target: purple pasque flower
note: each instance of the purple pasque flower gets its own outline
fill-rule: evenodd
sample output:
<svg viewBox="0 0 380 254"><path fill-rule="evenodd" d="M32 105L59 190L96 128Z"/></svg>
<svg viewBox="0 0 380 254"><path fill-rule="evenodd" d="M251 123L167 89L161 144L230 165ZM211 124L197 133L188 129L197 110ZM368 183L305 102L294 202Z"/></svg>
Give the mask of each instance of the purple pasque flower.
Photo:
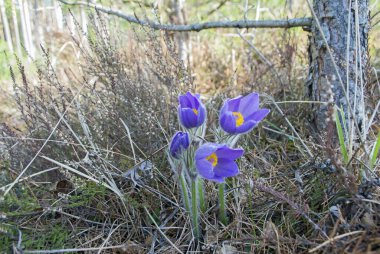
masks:
<svg viewBox="0 0 380 254"><path fill-rule="evenodd" d="M244 150L240 148L234 149L229 148L227 145L223 144L209 143L205 143L198 148L195 154L195 160L196 168L198 172L203 178L217 182L224 182L224 177L231 177L237 175L239 172L238 166L234 160L242 156L244 152Z"/></svg>
<svg viewBox="0 0 380 254"><path fill-rule="evenodd" d="M184 150L186 150L189 146L190 145L189 141L189 137L188 133L179 131L173 137L171 141L169 151L172 157L179 159Z"/></svg>
<svg viewBox="0 0 380 254"><path fill-rule="evenodd" d="M178 113L180 121L183 126L188 129L201 126L204 122L206 118L206 109L202 102L200 100L200 95L198 94L192 94L191 92L187 92L185 95L181 95L179 96L179 100Z"/></svg>
<svg viewBox="0 0 380 254"><path fill-rule="evenodd" d="M224 104L221 109L220 116L220 125L224 131L230 134L239 134L248 132L254 128L265 116L267 116L270 110L265 108L261 109L259 107L259 93L252 93L245 96L239 96L235 98L227 100Z"/></svg>

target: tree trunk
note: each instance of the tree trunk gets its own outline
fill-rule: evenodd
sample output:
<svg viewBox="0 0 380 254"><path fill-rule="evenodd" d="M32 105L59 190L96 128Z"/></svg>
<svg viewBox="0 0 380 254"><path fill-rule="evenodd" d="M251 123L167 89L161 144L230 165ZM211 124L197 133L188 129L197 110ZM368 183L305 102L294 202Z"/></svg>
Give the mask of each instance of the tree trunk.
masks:
<svg viewBox="0 0 380 254"><path fill-rule="evenodd" d="M369 20L369 0L314 0L313 9L319 21L319 25L314 19L311 29L312 34L310 42L310 59L311 63L308 81L308 89L309 95L313 101L332 102L340 108L343 108L349 129L360 128L361 135L365 135L365 122L364 87L367 80L366 73L368 62L368 42ZM319 130L323 130L326 126L327 119L332 117L327 104L315 104L314 122ZM331 50L329 53L326 42ZM329 56L332 52L333 59ZM321 30L323 31L324 39L322 35ZM356 124L354 124L354 119L356 119ZM336 65L332 62L335 61Z"/></svg>
<svg viewBox="0 0 380 254"><path fill-rule="evenodd" d="M34 40L34 34L32 31L34 30L34 26L32 22L33 21L30 17L30 2L27 0L25 0L24 3L25 17L28 33L29 36L30 52L31 57L34 58L35 56L35 52L36 50Z"/></svg>
<svg viewBox="0 0 380 254"><path fill-rule="evenodd" d="M16 8L16 4L17 6L16 0L12 0L12 13L13 27L15 35L16 41L17 52L20 57L22 55L21 44L20 34L19 29L18 18Z"/></svg>
<svg viewBox="0 0 380 254"><path fill-rule="evenodd" d="M44 12L44 7L42 3L41 6L38 0L34 0L34 5L33 3L34 9L34 17L31 19L34 20L35 25L34 28L34 34L37 34L36 39L36 44L38 48L41 45L45 46L44 31L44 26L42 25L44 21L43 22Z"/></svg>
<svg viewBox="0 0 380 254"><path fill-rule="evenodd" d="M171 2L172 8L172 12L169 18L170 18L171 23L177 25L184 25L186 22L185 7L184 9L185 4L185 0L174 0ZM186 66L189 60L188 56L189 54L189 46L188 41L189 43L189 37L188 33L184 32L179 32L181 33L175 33L174 36L176 43L178 47L178 53L180 58Z"/></svg>
<svg viewBox="0 0 380 254"><path fill-rule="evenodd" d="M6 13L5 5L4 0L0 0L0 5L1 15L3 23L3 25L5 36L5 41L7 42L8 46L10 52L13 53L13 48L12 39L9 26L8 19Z"/></svg>
<svg viewBox="0 0 380 254"><path fill-rule="evenodd" d="M30 52L30 47L29 42L27 29L26 24L25 15L23 6L23 2L22 0L18 0L19 11L20 15L21 22L22 34L23 41L25 50L28 52Z"/></svg>
<svg viewBox="0 0 380 254"><path fill-rule="evenodd" d="M54 7L55 13L57 24L58 30L61 31L62 31L63 27L63 16L61 7L58 1L54 1Z"/></svg>
<svg viewBox="0 0 380 254"><path fill-rule="evenodd" d="M84 8L81 5L80 10L81 20L83 33L86 34L87 34L87 16Z"/></svg>

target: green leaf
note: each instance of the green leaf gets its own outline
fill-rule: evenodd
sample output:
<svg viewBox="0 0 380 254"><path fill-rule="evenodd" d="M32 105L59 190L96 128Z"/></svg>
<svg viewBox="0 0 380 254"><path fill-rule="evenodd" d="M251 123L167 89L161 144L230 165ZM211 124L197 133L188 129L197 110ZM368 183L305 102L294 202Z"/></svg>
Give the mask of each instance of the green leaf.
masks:
<svg viewBox="0 0 380 254"><path fill-rule="evenodd" d="M373 149L371 158L370 163L370 167L372 170L374 166L379 152L380 146L380 131L379 131L375 145Z"/></svg>
<svg viewBox="0 0 380 254"><path fill-rule="evenodd" d="M335 119L338 136L339 139L340 149L343 156L344 162L345 163L347 164L349 161L349 159L345 143L344 138L344 134L340 119L339 117L338 110L336 110L335 113ZM344 117L345 116L342 116L342 120Z"/></svg>

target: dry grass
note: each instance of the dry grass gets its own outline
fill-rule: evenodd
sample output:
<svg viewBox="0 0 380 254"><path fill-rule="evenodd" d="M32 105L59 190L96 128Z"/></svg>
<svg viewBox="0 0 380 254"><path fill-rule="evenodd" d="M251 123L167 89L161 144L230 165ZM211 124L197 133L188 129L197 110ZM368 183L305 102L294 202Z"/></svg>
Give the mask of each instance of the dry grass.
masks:
<svg viewBox="0 0 380 254"><path fill-rule="evenodd" d="M194 76L178 58L169 35L139 28L128 34L127 44L124 36L108 35L107 22L95 15L88 38L73 38L71 46L61 52L74 52L78 57L73 64L57 63L46 49L44 63L37 63L37 79L26 72L21 62L12 69L17 103L25 131L21 132L6 125L1 127L2 161L0 184L7 193L0 203L0 249L5 252L44 253L54 250L58 252L117 253L176 253L181 252L230 253L375 253L379 248L380 202L378 177L367 181L360 179L360 173L367 164L364 150L360 145L349 165L343 164L339 148L331 142L335 134L334 130L317 135L307 120L310 109L304 101L303 85L304 81L306 50L300 48L297 35L294 31L280 32L274 50L267 50L264 42L254 45L268 54L263 59L251 45L245 43L234 53L235 65L231 63L231 56L219 57L214 48L203 45L193 48L194 61L189 64ZM195 88L208 96L209 124L217 122L216 115L224 97L253 90L264 92L263 103L273 111L268 120L238 143L247 151L240 163L241 175L228 181L227 203L230 222L226 227L218 223L217 190L213 183L206 182L208 211L201 216L203 239L198 243L193 239L189 217L183 209L176 177L170 169L165 157L166 141L178 127L176 119L176 95L183 91ZM373 130L368 137L368 146L372 145L376 135ZM264 60L268 58L274 64L269 66ZM378 175L377 164L374 171Z"/></svg>

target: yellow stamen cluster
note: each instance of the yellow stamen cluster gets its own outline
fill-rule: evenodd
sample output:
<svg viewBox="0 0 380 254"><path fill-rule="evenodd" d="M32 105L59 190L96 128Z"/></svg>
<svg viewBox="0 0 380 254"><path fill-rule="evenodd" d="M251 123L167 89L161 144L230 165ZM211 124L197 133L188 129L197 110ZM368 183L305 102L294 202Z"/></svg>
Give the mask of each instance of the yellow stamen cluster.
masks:
<svg viewBox="0 0 380 254"><path fill-rule="evenodd" d="M236 120L236 127L237 127L241 126L244 122L244 118L242 114L239 112L233 112L231 113L235 116Z"/></svg>
<svg viewBox="0 0 380 254"><path fill-rule="evenodd" d="M196 116L197 114L198 116L198 110L194 108L192 109Z"/></svg>
<svg viewBox="0 0 380 254"><path fill-rule="evenodd" d="M206 160L207 160L212 163L212 166L215 167L218 163L218 158L216 154L214 153L213 153L207 157Z"/></svg>

